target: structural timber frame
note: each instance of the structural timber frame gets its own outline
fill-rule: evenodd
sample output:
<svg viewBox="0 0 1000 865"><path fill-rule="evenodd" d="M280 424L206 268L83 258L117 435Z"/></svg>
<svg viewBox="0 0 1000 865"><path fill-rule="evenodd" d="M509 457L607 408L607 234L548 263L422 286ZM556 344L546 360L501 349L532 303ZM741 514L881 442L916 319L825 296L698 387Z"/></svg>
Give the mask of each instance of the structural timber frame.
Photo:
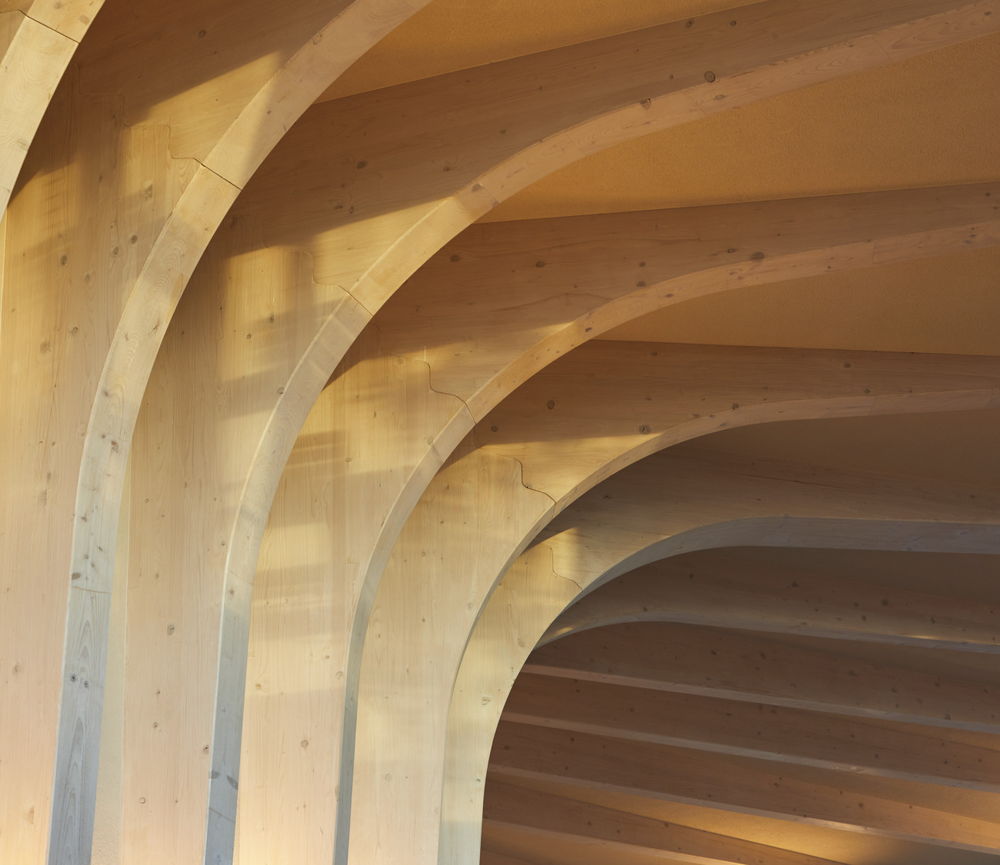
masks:
<svg viewBox="0 0 1000 865"><path fill-rule="evenodd" d="M1000 353L691 344L616 339L615 329L714 296L737 297L769 286L980 254L1000 247L1000 179L494 222L483 218L542 179L598 153L809 88L866 75L970 44L998 44L1000 0L759 0L708 12L349 95L330 88L355 64L434 5L430 0L294 0L279 12L263 0L208 0L184 10L145 0L9 0L0 3L0 725L0 861L44 865L270 862L455 865L479 861L563 864L576 844L678 862L820 864L803 850L656 818L613 795L633 795L899 839L918 848L1000 853L994 690L997 620L979 583L901 588L888 604L870 557L941 557L995 570L1000 546L1000 491L913 467L865 470L834 454L815 463L724 452L723 430L889 417L915 424L1000 410ZM833 589L815 610L786 597L761 557L826 550L866 575L828 574L829 584L869 610L849 626ZM705 685L707 646L779 656L824 688L795 694L733 662L731 688ZM748 746L732 725L710 726L721 703L775 707L787 741ZM688 676L635 660L679 645ZM866 674L846 679L827 658L849 644ZM746 804L788 765L799 787ZM890 706L875 683L892 680L912 703ZM689 560L714 575L695 589L682 585ZM946 770L926 757L927 742L955 755ZM705 771L731 775L732 791L701 783ZM832 800L848 790L866 803L848 813ZM879 763L886 736L910 745ZM646 718L669 718L678 730L655 733ZM609 710L622 700L642 709L630 719ZM952 818L934 804L955 790Z"/></svg>

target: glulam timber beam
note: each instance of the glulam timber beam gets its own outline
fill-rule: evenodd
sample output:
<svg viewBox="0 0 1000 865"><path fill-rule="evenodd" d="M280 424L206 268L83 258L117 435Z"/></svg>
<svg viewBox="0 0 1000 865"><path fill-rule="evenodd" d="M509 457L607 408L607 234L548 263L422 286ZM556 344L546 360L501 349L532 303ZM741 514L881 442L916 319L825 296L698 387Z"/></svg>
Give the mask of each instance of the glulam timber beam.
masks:
<svg viewBox="0 0 1000 865"><path fill-rule="evenodd" d="M522 483L560 502L572 500L591 486L639 458L682 441L734 427L771 421L984 409L1000 404L1000 391L996 390L1000 358L934 355L632 343L600 340L587 343L532 377L478 423L469 438L485 458L515 460L522 468Z"/></svg>
<svg viewBox="0 0 1000 865"><path fill-rule="evenodd" d="M318 607L332 610L331 629L349 634L339 611L364 601L415 501L461 438L498 402L543 365L626 318L703 294L800 276L899 261L997 242L996 185L977 184L959 187L665 211L473 226L437 254L383 307L354 344L313 408L278 488L270 539L264 541L258 570L266 579L318 588L331 579L350 587L348 597L332 606L328 589L310 588ZM251 778L264 771L268 786L287 782L278 754L258 742L265 728L301 723L282 708L280 695L255 704L257 684L247 691L249 719L244 731L258 744L243 749ZM250 843L255 851L299 844L310 830L290 814L287 834L274 832L273 802L243 796L240 813L257 815L251 825L270 827ZM269 603L256 611L253 641L279 639L296 610ZM219 708L243 698L222 687ZM300 673L290 673L280 691L295 687ZM337 660L329 674L343 675L345 663ZM331 693L339 693L340 679L330 680ZM308 664L293 666L308 680ZM331 499L329 484L342 491Z"/></svg>
<svg viewBox="0 0 1000 865"><path fill-rule="evenodd" d="M509 776L502 779L491 776L487 782L487 799L491 798L494 789L533 792L681 826L686 826L727 837L732 836L780 850L836 861L840 865L861 865L872 860L932 865L987 865L993 855L816 825L718 809L709 804L704 806L670 801L635 791L623 792L555 779L535 779ZM549 833L513 824L495 824L484 822L481 849L529 859L541 854L548 865L602 865L609 861L647 865L663 861L688 865L718 865L710 859L706 862L679 854L653 854L642 849L625 845L609 849L607 844L587 837L585 827L577 835ZM751 858L739 865L768 865L769 860Z"/></svg>
<svg viewBox="0 0 1000 865"><path fill-rule="evenodd" d="M632 685L678 693L691 693L844 714L990 733L1000 733L1000 690L997 679L980 669L969 669L964 677L936 667L941 650L901 649L886 658L887 650L878 644L854 644L861 648L845 658L843 641L808 638L794 641L721 629L678 624L630 623L606 626L565 637L535 651L524 670L550 676Z"/></svg>
<svg viewBox="0 0 1000 865"><path fill-rule="evenodd" d="M695 550L729 546L775 546L996 553L1000 550L992 498L976 490L873 475L865 476L814 466L741 458L685 448L687 456L658 453L604 481L555 518L508 568L471 629L457 675L448 712L442 816L442 862L462 862L477 846L487 755L501 710L517 675L531 651L557 616L589 589L646 563Z"/></svg>
<svg viewBox="0 0 1000 865"><path fill-rule="evenodd" d="M668 25L318 105L305 115L246 189L202 264L161 355L147 398L139 439L147 457L137 458L135 524L159 535L159 512L146 499L176 503L177 533L200 540L192 547L224 551L217 562L204 555L192 566L182 551L157 552L140 565L146 573L172 573L206 590L214 579L223 614L220 656L226 665L215 710L199 706L203 677L191 677L191 716L218 718L213 737L213 812L233 817L234 795L225 778L238 776L240 716L225 708L241 704L250 588L265 515L293 442L314 402L345 350L374 311L441 245L500 201L536 179L580 157L621 141L834 77L877 67L994 31L997 19L989 4L898 0L878 8L824 0L807 8L787 0L773 0L743 10ZM162 412L202 391L218 396L206 410L161 426ZM169 623L157 621L135 650L139 657L154 658L180 649L162 637ZM193 466L177 442L216 441L222 458ZM193 475L206 503L223 502L222 507L193 507L190 490ZM136 605L136 616L166 608L158 596ZM149 754L141 730L131 748ZM146 682L151 672L143 667L129 681ZM132 548L152 551L156 544L143 541ZM171 669L193 668L179 657ZM177 458L168 466L158 454Z"/></svg>
<svg viewBox="0 0 1000 865"><path fill-rule="evenodd" d="M699 562L671 559L653 563L613 581L600 591L582 598L554 622L543 642L587 629L622 622L650 621L701 624L772 633L800 633L814 636L987 653L1000 652L1000 596L994 606L978 598L961 597L961 585L950 579L935 592L914 590L904 586L888 586L850 574L831 575L762 561L736 551L720 551Z"/></svg>
<svg viewBox="0 0 1000 865"><path fill-rule="evenodd" d="M257 570L265 581L301 581L313 594L317 608L331 609L330 629L350 634L338 611L364 602L416 500L463 436L501 400L544 365L623 320L698 295L800 276L875 265L996 243L1000 235L996 183L960 187L472 226L438 253L393 296L359 336L313 408L282 477ZM254 850L300 843L309 830L290 815L288 834L274 832L272 803L243 796L242 812L269 831L251 842ZM274 698L254 704L256 685L249 691L247 734L256 742L266 727L300 725ZM271 603L255 611L252 641L279 639L293 610ZM278 754L260 744L243 749L251 778L265 771L268 787L288 777L277 765ZM331 607L330 584L352 587L348 596ZM298 674L290 674L282 689L295 689ZM345 662L337 660L333 672L343 672ZM256 714L266 704L267 723ZM307 665L293 665L308 679Z"/></svg>
<svg viewBox="0 0 1000 865"><path fill-rule="evenodd" d="M409 724L415 740L432 742L446 721L443 717L468 634L499 576L556 513L600 481L646 454L728 426L772 420L931 410L959 406L984 408L994 403L994 359L830 352L811 352L591 342L561 359L525 383L477 426L449 464L435 477L405 526L385 568L375 602L378 616L369 627L361 676L355 754L354 802L357 827L352 826L352 849L376 855L374 848L353 840L377 838L374 821L428 807L427 790L440 787L440 760L428 746L426 765L400 768L398 755L382 745L391 730ZM416 719L408 708L416 703L426 707ZM420 822L430 824L434 818L428 812ZM456 587L456 572L467 577Z"/></svg>
<svg viewBox="0 0 1000 865"><path fill-rule="evenodd" d="M919 842L989 853L1000 851L1000 825L995 821L998 795L812 768L777 765L762 760L693 752L680 748L504 723L497 732L489 768L499 778L553 779L623 792L635 791L660 798L834 827Z"/></svg>
<svg viewBox="0 0 1000 865"><path fill-rule="evenodd" d="M330 548L340 551L323 564L349 582L375 580L406 517L432 476L466 433L504 398L550 361L626 319L707 293L948 252L1000 240L1000 187L985 185L900 192L472 226L420 269L377 315L359 337L320 396L292 464L315 459L314 443L323 435L334 441L327 462L348 503L365 503L363 508L346 507L328 530L337 535ZM290 471L278 494L292 506L315 495L313 473Z"/></svg>
<svg viewBox="0 0 1000 865"><path fill-rule="evenodd" d="M137 2L103 10L87 31L33 138L5 216L2 333L0 337L0 474L4 479L0 509L5 533L0 548L0 571L5 601L0 617L0 654L17 672L2 695L5 726L0 812L34 815L0 837L0 860L71 865L89 860L114 549L132 431L152 363L187 279L237 194L275 142L342 70L425 0L303 0L277 14L272 3L213 0L179 13L175 3ZM0 122L16 114L18 146L40 114L38 96L50 90L61 55L31 87L15 87L34 68L30 63L0 68ZM74 39L99 3L41 1L16 11ZM125 853L138 861L194 861L185 854L172 855L167 844L160 851ZM5 140L0 185L15 171Z"/></svg>
<svg viewBox="0 0 1000 865"><path fill-rule="evenodd" d="M526 668L519 676L504 708L502 720L719 753L765 758L769 760L999 792L1000 754L990 736L959 734L940 728L866 718L860 719L780 706L767 701L756 703L649 688L544 675Z"/></svg>
<svg viewBox="0 0 1000 865"><path fill-rule="evenodd" d="M485 803L484 832L487 838L499 828L509 826L536 832L543 850L545 838L553 835L588 839L595 842L610 855L625 855L636 849L702 865L839 865L832 860L819 858L776 847L651 818L502 782L491 782Z"/></svg>

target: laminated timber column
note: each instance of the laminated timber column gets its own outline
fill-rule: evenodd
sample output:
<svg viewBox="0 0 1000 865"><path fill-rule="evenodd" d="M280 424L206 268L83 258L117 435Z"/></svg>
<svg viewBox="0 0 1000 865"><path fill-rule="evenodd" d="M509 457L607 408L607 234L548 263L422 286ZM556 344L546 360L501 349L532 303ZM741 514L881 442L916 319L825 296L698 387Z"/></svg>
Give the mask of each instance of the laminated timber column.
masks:
<svg viewBox="0 0 1000 865"><path fill-rule="evenodd" d="M578 344L627 319L692 297L805 275L890 263L998 242L995 184L964 187L473 226L440 251L383 307L352 348L313 409L283 475L261 552L253 620L241 776L239 835L246 864L299 849L298 857L326 857L331 841L314 809L331 810L336 782L314 764L337 765L351 623L366 584L374 585L403 523L433 475L472 425L536 370ZM308 619L308 638L290 640ZM299 744L275 748L275 740Z"/></svg>
<svg viewBox="0 0 1000 865"><path fill-rule="evenodd" d="M0 696L4 730L0 811L18 816L0 838L0 860L33 863L49 858L60 865L86 860L89 853L108 609L118 512L132 429L150 367L188 276L239 189L292 122L356 56L421 4L422 0L304 0L276 14L273 3L214 0L184 8L168 3L109 0L73 59L31 147L6 216L0 346L0 475L5 479L0 496L0 578L4 591L0 651L7 684ZM80 5L63 3L66 14Z"/></svg>
<svg viewBox="0 0 1000 865"><path fill-rule="evenodd" d="M723 14L671 24L315 106L293 130L241 198L200 269L151 388L140 435L147 457L137 460L136 525L151 535L140 572L215 587L223 612L218 684L170 682L170 693L191 695L184 712L200 724L213 713L196 694L200 688L216 688L211 820L233 821L239 745L252 574L267 512L282 469L311 406L363 324L413 272L447 240L508 196L560 166L619 142L810 84L877 67L996 31L995 1L957 4L952 0L896 0L872 10L869 4L826 1L805 6L788 0L772 0ZM165 637L169 616L162 596L184 594L177 584L164 583L138 602L134 616L157 616L136 647L134 679L149 697L153 659L183 650ZM195 542L154 547L164 534L155 500L169 501L178 521L170 531ZM181 443L212 442L220 458L193 466ZM175 415L171 408L197 393L211 395L202 411ZM134 744L136 753L152 753L141 730ZM174 671L196 667L181 661L164 666ZM169 809L173 793L155 797ZM198 505L191 502L193 488L201 489Z"/></svg>
<svg viewBox="0 0 1000 865"><path fill-rule="evenodd" d="M497 722L520 668L558 614L582 595L611 578L658 559L713 547L755 546L927 551L995 554L1000 550L995 498L958 486L895 480L885 475L858 475L825 468L688 450L686 456L659 453L611 477L575 502L547 526L541 538L510 566L473 627L455 684L449 712L441 820L441 863L459 863L477 855L488 757ZM966 715L955 719L954 726L995 725L990 706L965 698ZM925 724L953 725L945 716L956 707L940 699L909 718ZM931 674L919 681L910 677L913 708L936 687Z"/></svg>
<svg viewBox="0 0 1000 865"><path fill-rule="evenodd" d="M590 487L642 456L683 440L731 426L785 419L990 407L997 399L996 359L968 359L933 356L708 348L594 342L574 351L526 383L481 423L431 484L407 522L387 564L372 609L359 683L350 846L350 861L395 861L405 854L413 862L437 860L437 818L448 701L468 635L496 580L545 523Z"/></svg>

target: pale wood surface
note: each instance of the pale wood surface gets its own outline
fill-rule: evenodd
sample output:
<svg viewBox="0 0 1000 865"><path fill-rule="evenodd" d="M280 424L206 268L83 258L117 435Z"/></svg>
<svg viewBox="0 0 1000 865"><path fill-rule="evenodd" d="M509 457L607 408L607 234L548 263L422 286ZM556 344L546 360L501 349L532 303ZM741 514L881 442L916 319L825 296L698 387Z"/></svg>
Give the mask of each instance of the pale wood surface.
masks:
<svg viewBox="0 0 1000 865"><path fill-rule="evenodd" d="M541 539L512 564L475 625L458 672L449 713L443 804L442 846L449 861L458 861L478 844L478 832L469 825L480 811L487 750L507 693L525 659L556 615L590 586L649 561L704 547L754 545L920 549L995 552L997 540L991 499L970 498L970 490L932 493L930 484L897 485L886 477L859 483L843 474L758 460L753 462L706 453L698 464L661 453L615 475L583 497L550 524Z"/></svg>
<svg viewBox="0 0 1000 865"><path fill-rule="evenodd" d="M778 367L757 366L747 350L737 350L724 370L710 360L730 350L698 347L682 371L680 350L595 343L570 355L530 381L489 417L432 483L403 530L383 575L362 662L355 761L366 773L355 772L354 797L360 837L377 838L375 827L364 824L377 813L384 820L394 796L401 816L434 805L425 792L436 787L437 754L428 744L426 770L418 775L412 763L404 779L399 779L393 756L380 745L391 730L405 724L415 738L430 743L442 723L435 713L443 710L465 642L464 636L499 576L550 517L589 487L636 458L687 437L739 422L740 411L755 421L795 417L798 411L810 412L809 401L782 388L801 373L812 379L802 390L815 394L832 386L820 416L931 408L935 398L920 394L919 373L910 381L892 375L875 384L875 369L865 367L863 355L794 353L774 358ZM440 627L446 612L466 623L451 633ZM456 573L470 575L455 590L451 609L444 605ZM973 403L983 408L994 399L990 385ZM714 403L709 379L720 387L719 403ZM387 640L387 634L407 634L404 641ZM652 368L662 364L661 388ZM953 399L939 391L943 406ZM880 409L876 394L888 400ZM742 375L749 388L739 388Z"/></svg>
<svg viewBox="0 0 1000 865"><path fill-rule="evenodd" d="M60 798L69 811L53 818L65 828L90 825L76 810L92 811L103 674L100 669L113 571L113 554L126 460L143 389L167 323L189 275L242 184L288 126L349 63L417 5L399 0L361 0L353 5L309 0L263 26L273 5L226 2L205 4L192 19L169 4L143 3L97 18L58 88L26 158L17 194L6 212L0 401L5 408L0 434L4 504L3 574L37 576L29 585L18 579L3 609L4 656L16 664L24 646L31 646L45 671L66 648L64 693L36 672L1 697L9 707L0 810L35 815L0 836L0 857L40 862L49 830L54 762L64 777L80 777L85 786ZM35 2L28 14L76 39L82 31L79 15L97 4ZM69 676L82 663L93 674L85 693ZM70 862L87 860L90 841L80 835ZM71 632L93 635L78 646L67 642L67 608ZM57 722L61 728L58 757L52 745ZM29 74L21 64L12 74Z"/></svg>
<svg viewBox="0 0 1000 865"><path fill-rule="evenodd" d="M217 794L232 804L223 779L236 776L239 705L245 677L243 655L253 568L266 513L292 443L320 389L360 327L354 313L375 310L442 243L513 191L579 156L630 137L852 71L859 71L989 32L995 22L984 7L910 1L858 19L840 4L802 9L783 2L754 7L735 29L726 15L701 20L697 48L691 51L685 22L547 54L323 104L305 114L244 192L193 282L184 327L178 318L167 339L177 341L173 356L198 356L198 364L160 365L168 392L151 385L144 410L155 420L203 386L217 396L211 411L177 415L169 428L154 420L156 440L135 477L178 510L178 520L197 513L186 504L185 486L196 473L209 501L225 501L219 517L176 531L211 534L210 550L225 542L230 552L222 567L205 558L197 574L173 559L176 548L160 554L155 543L142 543L145 572L178 573L204 587L215 580L223 613L220 657L224 664L216 710L203 706L199 696L215 682L191 682L185 714L199 730L214 713ZM242 356L262 357L255 338L280 331L278 316L287 307L292 350L286 344L253 363L260 374L231 376L223 370L243 368ZM225 458L195 466L183 458L167 465L160 460L177 458L185 441L215 441ZM162 621L144 633L136 653L147 660L173 650ZM792 14L781 38L763 43L752 37ZM705 61L722 50L729 65L705 79ZM134 679L145 682L150 672L137 665ZM257 280L266 280L269 292L250 290ZM215 381L205 380L212 368L223 371ZM180 764L171 764L160 777L172 776ZM197 666L178 661L170 670ZM725 83L725 99L714 98Z"/></svg>
<svg viewBox="0 0 1000 865"><path fill-rule="evenodd" d="M567 730L608 735L622 739L660 743L717 753L762 757L769 760L1000 792L997 772L998 756L995 737L962 733L931 726L855 717L775 705L728 699L715 694L704 696L685 691L672 692L659 687L643 687L633 680L629 685L545 675L536 669L522 671L504 709L503 720ZM796 675L809 675L803 668Z"/></svg>
<svg viewBox="0 0 1000 865"><path fill-rule="evenodd" d="M0 861L82 865L90 860L96 809L103 821L96 864L230 861L239 806L242 865L285 860L434 861L447 701L442 699L478 611L503 568L562 506L629 462L676 441L740 423L994 406L996 361L731 352L728 365L710 348L686 354L686 388L657 370L679 358L675 349L593 347L530 377L609 328L683 300L782 279L891 264L997 245L997 184L486 227L454 235L529 184L598 150L838 78L908 62L1000 31L1000 4L987 0L772 0L311 106L340 73L429 0L0 0ZM601 580L665 552L709 541L825 542L993 551L993 526L932 484L792 521L675 527L650 548L629 550L614 532L594 536L611 562ZM979 681L992 633L970 601L955 617L918 634L934 598L903 594L910 612L874 616L890 668L904 667L910 643L978 649L970 662L977 676L935 661L964 710L961 681ZM796 630L794 606L756 596L771 611L753 639L853 637L833 599ZM503 825L494 855L582 864L600 856L604 840L549 836L550 852L530 856L523 845L539 829ZM558 522L537 548L573 575L590 544ZM355 698L388 696L386 715L361 731L355 756ZM352 850L347 853L353 766L361 767ZM695 514L715 514L695 482L686 487ZM737 463L706 470L721 491ZM392 745L370 760L379 731L390 726ZM775 494L806 514L810 506L791 492ZM765 755L714 752L722 759L772 760ZM589 498L573 511L586 524Z"/></svg>
<svg viewBox="0 0 1000 865"><path fill-rule="evenodd" d="M697 624L723 624L728 627L773 633L800 633L842 639L992 653L1000 651L1000 605L975 596L960 596L962 572L931 590L883 584L876 573L838 575L833 580L828 573L808 568L782 567L770 560L757 559L748 551L718 554L703 561L670 560L658 562L616 580L597 595L581 599L555 621L542 643L570 633L619 622L658 621ZM980 565L988 575L996 572L996 566Z"/></svg>

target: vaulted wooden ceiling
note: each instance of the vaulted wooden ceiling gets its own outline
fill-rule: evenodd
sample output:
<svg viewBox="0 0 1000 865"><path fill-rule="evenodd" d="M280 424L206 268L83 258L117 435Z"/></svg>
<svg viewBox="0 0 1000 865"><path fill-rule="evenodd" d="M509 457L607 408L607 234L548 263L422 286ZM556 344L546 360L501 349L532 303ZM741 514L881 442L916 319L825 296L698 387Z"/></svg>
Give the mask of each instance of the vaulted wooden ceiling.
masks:
<svg viewBox="0 0 1000 865"><path fill-rule="evenodd" d="M1000 749L996 669L1000 580L1000 2L996 0L633 0L615 5L588 0L201 0L14 0L0 3L0 608L0 862L51 865L158 863L421 865L685 862L742 865L983 865L1000 854Z"/></svg>

